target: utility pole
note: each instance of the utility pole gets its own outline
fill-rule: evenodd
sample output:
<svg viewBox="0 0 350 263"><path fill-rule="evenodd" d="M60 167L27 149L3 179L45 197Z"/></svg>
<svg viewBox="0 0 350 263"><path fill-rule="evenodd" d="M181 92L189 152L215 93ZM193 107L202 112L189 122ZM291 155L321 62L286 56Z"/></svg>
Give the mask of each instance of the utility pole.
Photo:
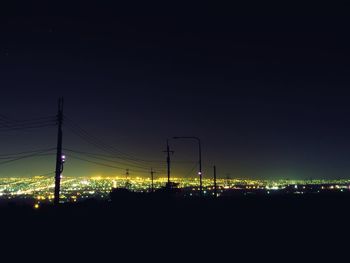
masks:
<svg viewBox="0 0 350 263"><path fill-rule="evenodd" d="M151 168L151 192L154 193L154 175L155 171L154 173L153 168Z"/></svg>
<svg viewBox="0 0 350 263"><path fill-rule="evenodd" d="M57 146L56 161L55 180L55 184L54 201L54 205L58 205L60 200L60 186L63 168L62 144L63 140L62 126L63 122L63 104L64 102L62 96L58 101L58 108L57 121L58 127Z"/></svg>
<svg viewBox="0 0 350 263"><path fill-rule="evenodd" d="M126 175L125 179L126 177L125 184L125 188L128 189L130 188L129 175L130 175L129 170L130 169L126 169L125 177Z"/></svg>
<svg viewBox="0 0 350 263"><path fill-rule="evenodd" d="M216 199L218 195L217 194L217 178L216 167L214 164L214 195Z"/></svg>
<svg viewBox="0 0 350 263"><path fill-rule="evenodd" d="M167 153L167 174L168 178L167 187L169 187L170 189L171 185L170 177L171 175L171 164L170 153L174 154L174 151L171 151L169 145L169 139L167 139L167 148L165 152Z"/></svg>
<svg viewBox="0 0 350 263"><path fill-rule="evenodd" d="M198 138L196 138L198 142L199 146L199 169L200 185L200 196L203 196L203 179L202 162L202 151L201 140Z"/></svg>

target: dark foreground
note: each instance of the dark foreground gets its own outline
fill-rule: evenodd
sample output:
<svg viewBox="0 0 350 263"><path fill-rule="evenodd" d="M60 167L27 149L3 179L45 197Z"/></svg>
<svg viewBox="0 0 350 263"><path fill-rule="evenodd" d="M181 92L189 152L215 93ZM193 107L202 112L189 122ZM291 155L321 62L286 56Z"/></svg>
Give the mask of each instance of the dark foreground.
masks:
<svg viewBox="0 0 350 263"><path fill-rule="evenodd" d="M35 210L30 206L13 205L4 205L0 208L2 252L12 252L12 263L24 256L48 260L61 260L74 259L80 262L88 259L99 262L131 262L135 261L146 262L160 261L165 262L175 259L180 262L209 260L213 262L261 262L276 261L285 262L292 259L296 262L315 262L322 259L328 262L348 262L347 258L350 218L349 208L350 204L350 195L307 195L305 196L276 196L238 197L223 199L190 199L154 198L137 196L108 202L89 201L84 203L62 205L57 208L48 206Z"/></svg>

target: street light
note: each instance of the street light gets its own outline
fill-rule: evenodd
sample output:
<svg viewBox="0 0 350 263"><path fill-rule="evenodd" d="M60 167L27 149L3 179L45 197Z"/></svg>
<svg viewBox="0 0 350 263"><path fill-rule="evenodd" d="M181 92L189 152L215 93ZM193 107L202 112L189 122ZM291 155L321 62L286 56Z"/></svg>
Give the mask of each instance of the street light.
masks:
<svg viewBox="0 0 350 263"><path fill-rule="evenodd" d="M200 178L200 194L202 197L203 193L203 188L202 179L203 175L202 170L202 155L201 142L200 138L193 136L182 136L180 137L173 137L173 139L192 139L197 141L198 142L199 150L199 170L198 174Z"/></svg>

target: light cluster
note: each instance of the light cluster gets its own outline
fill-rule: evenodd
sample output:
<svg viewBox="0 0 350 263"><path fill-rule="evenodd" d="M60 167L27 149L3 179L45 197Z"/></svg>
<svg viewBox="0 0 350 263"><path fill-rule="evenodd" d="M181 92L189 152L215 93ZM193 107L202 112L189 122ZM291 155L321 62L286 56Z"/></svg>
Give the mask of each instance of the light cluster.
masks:
<svg viewBox="0 0 350 263"><path fill-rule="evenodd" d="M244 194L255 193L261 193L270 194L276 192L280 192L297 194L301 194L310 192L315 193L319 193L323 191L338 191L340 192L349 191L350 180L265 180L230 179L217 179L217 193L221 195L234 192L243 192ZM64 202L75 202L92 198L97 199L108 199L112 189L117 188L126 188L133 192L146 193L151 192L151 179L147 178L137 177L128 179L119 177L63 177L61 184L61 200ZM0 178L0 199L22 199L35 200L39 202L52 202L54 198L54 178L42 177L35 177L31 178ZM198 194L199 190L199 178L173 178L172 181L178 184L178 186L186 195L190 196ZM214 192L214 183L212 179L203 179L203 193L211 196ZM154 180L154 190L159 189L165 186L168 178L159 178Z"/></svg>

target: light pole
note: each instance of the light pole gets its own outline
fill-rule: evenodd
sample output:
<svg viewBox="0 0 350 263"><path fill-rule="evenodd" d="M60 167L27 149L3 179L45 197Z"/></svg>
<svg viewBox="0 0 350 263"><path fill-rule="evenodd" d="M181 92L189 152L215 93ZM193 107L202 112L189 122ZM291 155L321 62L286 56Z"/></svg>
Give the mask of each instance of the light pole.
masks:
<svg viewBox="0 0 350 263"><path fill-rule="evenodd" d="M193 136L183 136L179 137L179 136L177 137L173 137L173 139L189 139L196 140L198 142L199 150L199 170L198 174L200 179L200 194L202 197L203 193L203 187L202 180L203 176L202 169L202 151L201 142L200 138Z"/></svg>

